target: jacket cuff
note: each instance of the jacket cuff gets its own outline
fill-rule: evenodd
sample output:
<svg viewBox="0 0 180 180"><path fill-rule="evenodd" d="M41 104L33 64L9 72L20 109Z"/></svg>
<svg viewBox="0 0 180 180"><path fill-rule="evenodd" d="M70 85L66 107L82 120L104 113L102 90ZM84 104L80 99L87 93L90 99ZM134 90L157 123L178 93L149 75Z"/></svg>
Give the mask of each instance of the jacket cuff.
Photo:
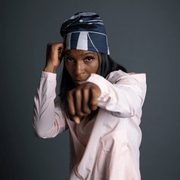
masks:
<svg viewBox="0 0 180 180"><path fill-rule="evenodd" d="M44 79L52 81L55 81L57 76L57 74L56 73L52 73L43 71L41 73L41 78Z"/></svg>

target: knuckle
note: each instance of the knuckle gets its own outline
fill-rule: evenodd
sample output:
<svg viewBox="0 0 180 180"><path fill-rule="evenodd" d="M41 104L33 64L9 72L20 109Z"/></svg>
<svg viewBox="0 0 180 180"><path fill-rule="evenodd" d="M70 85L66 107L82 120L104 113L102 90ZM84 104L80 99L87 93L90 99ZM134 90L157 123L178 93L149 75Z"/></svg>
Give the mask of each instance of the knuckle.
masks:
<svg viewBox="0 0 180 180"><path fill-rule="evenodd" d="M95 106L92 106L91 110L92 108L92 111L94 111L99 107Z"/></svg>
<svg viewBox="0 0 180 180"><path fill-rule="evenodd" d="M61 41L60 46L63 47L64 47L64 45Z"/></svg>
<svg viewBox="0 0 180 180"><path fill-rule="evenodd" d="M96 106L98 104L97 101L91 101L91 106Z"/></svg>
<svg viewBox="0 0 180 180"><path fill-rule="evenodd" d="M91 103L91 108L92 110L96 110L98 106L98 103L93 103L95 102Z"/></svg>
<svg viewBox="0 0 180 180"><path fill-rule="evenodd" d="M48 48L52 50L56 49L56 44L53 43L49 43L49 44Z"/></svg>
<svg viewBox="0 0 180 180"><path fill-rule="evenodd" d="M86 94L90 91L89 90L88 88L84 88L83 91L84 94Z"/></svg>
<svg viewBox="0 0 180 180"><path fill-rule="evenodd" d="M80 98L81 96L81 91L80 90L76 90L75 93L76 97Z"/></svg>
<svg viewBox="0 0 180 180"><path fill-rule="evenodd" d="M47 46L47 47L51 47L52 45L52 43L48 43Z"/></svg>
<svg viewBox="0 0 180 180"><path fill-rule="evenodd" d="M93 94L96 93L96 89L93 87L92 86L91 91Z"/></svg>

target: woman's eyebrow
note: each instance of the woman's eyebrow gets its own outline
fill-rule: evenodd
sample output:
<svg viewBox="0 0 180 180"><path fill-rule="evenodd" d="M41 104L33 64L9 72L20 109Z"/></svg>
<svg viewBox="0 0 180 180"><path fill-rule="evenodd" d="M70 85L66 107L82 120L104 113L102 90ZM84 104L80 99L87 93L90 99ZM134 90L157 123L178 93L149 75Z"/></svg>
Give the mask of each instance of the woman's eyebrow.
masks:
<svg viewBox="0 0 180 180"><path fill-rule="evenodd" d="M95 55L95 53L93 52L88 52L84 53L84 55L88 54L92 54Z"/></svg>
<svg viewBox="0 0 180 180"><path fill-rule="evenodd" d="M63 53L66 55L72 56L72 54L68 52Z"/></svg>

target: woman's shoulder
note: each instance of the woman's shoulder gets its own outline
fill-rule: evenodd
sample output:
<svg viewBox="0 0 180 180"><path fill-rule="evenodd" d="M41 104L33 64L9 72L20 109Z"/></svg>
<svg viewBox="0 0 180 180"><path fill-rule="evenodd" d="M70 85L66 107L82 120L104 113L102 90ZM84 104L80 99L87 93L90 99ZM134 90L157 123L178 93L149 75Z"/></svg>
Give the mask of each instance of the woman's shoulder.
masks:
<svg viewBox="0 0 180 180"><path fill-rule="evenodd" d="M121 70L115 70L117 71L113 71L110 73L109 74L106 78L106 79L112 83L115 83L121 79L126 78L131 78L135 79L140 82L146 82L146 74L144 73L138 73L130 72L132 73L127 73Z"/></svg>

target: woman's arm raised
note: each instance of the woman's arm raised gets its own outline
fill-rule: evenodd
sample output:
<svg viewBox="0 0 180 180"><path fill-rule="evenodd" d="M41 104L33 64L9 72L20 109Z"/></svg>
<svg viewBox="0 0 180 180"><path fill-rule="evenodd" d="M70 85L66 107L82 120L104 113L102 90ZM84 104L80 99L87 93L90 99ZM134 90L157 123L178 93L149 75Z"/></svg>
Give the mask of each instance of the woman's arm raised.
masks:
<svg viewBox="0 0 180 180"><path fill-rule="evenodd" d="M33 121L33 126L35 133L38 137L44 138L48 138L55 137L57 134L62 132L67 129L67 125L60 108L60 100L58 97L55 103L54 100L56 96L56 72L55 74L56 69L60 64L61 55L63 50L63 44L61 43L57 43L55 44L48 44L47 49L47 56L46 65L43 72L41 73L41 77L38 89L36 94L34 98L34 102Z"/></svg>
<svg viewBox="0 0 180 180"><path fill-rule="evenodd" d="M46 64L44 70L46 72L56 73L56 70L57 68L60 64L62 57L62 52L63 54L64 47L63 43L48 43L47 47L46 58Z"/></svg>

